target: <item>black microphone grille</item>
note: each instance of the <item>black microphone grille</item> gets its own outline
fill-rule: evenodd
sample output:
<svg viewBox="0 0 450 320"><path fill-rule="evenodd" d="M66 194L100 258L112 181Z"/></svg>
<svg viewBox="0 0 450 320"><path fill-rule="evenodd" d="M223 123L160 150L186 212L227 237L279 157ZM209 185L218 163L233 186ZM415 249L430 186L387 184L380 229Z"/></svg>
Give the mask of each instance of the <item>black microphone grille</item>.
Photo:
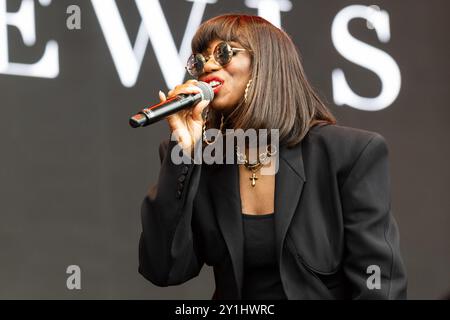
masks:
<svg viewBox="0 0 450 320"><path fill-rule="evenodd" d="M214 92L211 86L207 83L202 81L198 81L196 85L198 87L201 89L203 95L203 99L206 100L212 101L214 97Z"/></svg>

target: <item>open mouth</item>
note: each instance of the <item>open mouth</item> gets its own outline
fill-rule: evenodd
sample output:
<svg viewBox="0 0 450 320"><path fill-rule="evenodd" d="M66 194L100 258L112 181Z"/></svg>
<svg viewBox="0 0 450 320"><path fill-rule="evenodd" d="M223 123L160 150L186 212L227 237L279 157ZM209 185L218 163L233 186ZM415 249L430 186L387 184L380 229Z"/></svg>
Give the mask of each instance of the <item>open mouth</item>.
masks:
<svg viewBox="0 0 450 320"><path fill-rule="evenodd" d="M211 79L210 81L206 81L212 88L215 94L219 91L224 82L223 80L219 79Z"/></svg>

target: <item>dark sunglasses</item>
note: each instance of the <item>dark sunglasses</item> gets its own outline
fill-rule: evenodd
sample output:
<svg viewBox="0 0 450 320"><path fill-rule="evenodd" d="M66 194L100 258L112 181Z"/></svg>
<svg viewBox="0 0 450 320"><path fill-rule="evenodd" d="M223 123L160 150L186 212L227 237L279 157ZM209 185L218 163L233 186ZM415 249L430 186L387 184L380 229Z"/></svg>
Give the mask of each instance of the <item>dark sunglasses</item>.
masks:
<svg viewBox="0 0 450 320"><path fill-rule="evenodd" d="M235 48L231 47L229 43L225 42L219 42L214 49L213 54L214 59L220 66L224 66L230 62L232 58L237 52L242 51L246 51L246 49L240 48ZM200 75L204 72L204 67L207 62L210 58L205 58L203 54L197 53L190 56L185 67L189 74L194 77L198 77Z"/></svg>

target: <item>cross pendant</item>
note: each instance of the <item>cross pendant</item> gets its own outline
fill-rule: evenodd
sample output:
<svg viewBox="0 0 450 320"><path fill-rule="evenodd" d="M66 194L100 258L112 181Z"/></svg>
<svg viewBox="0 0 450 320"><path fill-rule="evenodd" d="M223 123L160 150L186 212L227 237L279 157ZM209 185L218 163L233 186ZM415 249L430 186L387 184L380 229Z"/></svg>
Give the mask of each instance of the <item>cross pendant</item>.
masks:
<svg viewBox="0 0 450 320"><path fill-rule="evenodd" d="M257 175L256 177L256 173L253 172L252 175L253 176L248 179L253 181L251 183L251 184L253 188L256 184L256 180L258 180Z"/></svg>

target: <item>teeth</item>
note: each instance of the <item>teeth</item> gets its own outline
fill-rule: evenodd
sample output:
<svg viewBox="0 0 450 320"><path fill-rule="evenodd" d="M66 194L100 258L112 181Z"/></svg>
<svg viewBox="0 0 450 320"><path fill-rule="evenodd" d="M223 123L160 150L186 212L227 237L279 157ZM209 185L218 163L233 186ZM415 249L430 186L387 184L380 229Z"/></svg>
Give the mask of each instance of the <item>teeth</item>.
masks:
<svg viewBox="0 0 450 320"><path fill-rule="evenodd" d="M221 82L213 80L213 82L212 80L209 84L213 87L217 86L221 84Z"/></svg>

